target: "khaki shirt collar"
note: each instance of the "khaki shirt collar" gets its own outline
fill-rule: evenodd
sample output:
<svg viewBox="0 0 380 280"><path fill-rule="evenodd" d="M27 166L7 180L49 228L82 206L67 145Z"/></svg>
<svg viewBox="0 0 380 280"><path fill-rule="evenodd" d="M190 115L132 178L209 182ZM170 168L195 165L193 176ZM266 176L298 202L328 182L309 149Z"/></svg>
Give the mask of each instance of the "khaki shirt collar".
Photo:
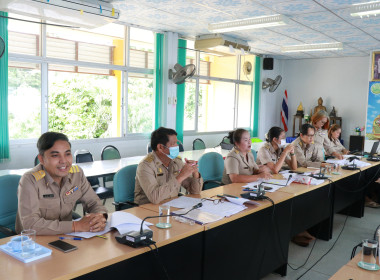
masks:
<svg viewBox="0 0 380 280"><path fill-rule="evenodd" d="M268 142L267 142L269 149L269 150L272 154L276 154L278 156L281 154L283 149L282 148L278 148L278 150L276 151L273 146L272 143Z"/></svg>
<svg viewBox="0 0 380 280"><path fill-rule="evenodd" d="M299 141L300 145L303 150L308 150L311 146L311 144L307 144L302 141L301 137L299 137Z"/></svg>
<svg viewBox="0 0 380 280"><path fill-rule="evenodd" d="M158 156L155 151L152 151L152 153L154 160L153 159L155 166L159 166L161 165L165 167L165 168L169 168L172 165L173 161L174 160L170 160L169 166L167 167L165 166Z"/></svg>
<svg viewBox="0 0 380 280"><path fill-rule="evenodd" d="M50 185L54 184L59 187L60 187L54 180L48 172L44 169L43 165L41 165L41 170L44 170L45 172L45 177L44 177L46 184L47 188ZM64 186L68 181L71 184L72 181L70 176L69 175L64 177L63 176L61 186Z"/></svg>
<svg viewBox="0 0 380 280"><path fill-rule="evenodd" d="M249 160L249 156L247 152L247 157L243 156L239 149L235 147L234 147L232 151L233 151L241 157L242 161L246 164L248 164ZM248 161L247 159L248 156Z"/></svg>

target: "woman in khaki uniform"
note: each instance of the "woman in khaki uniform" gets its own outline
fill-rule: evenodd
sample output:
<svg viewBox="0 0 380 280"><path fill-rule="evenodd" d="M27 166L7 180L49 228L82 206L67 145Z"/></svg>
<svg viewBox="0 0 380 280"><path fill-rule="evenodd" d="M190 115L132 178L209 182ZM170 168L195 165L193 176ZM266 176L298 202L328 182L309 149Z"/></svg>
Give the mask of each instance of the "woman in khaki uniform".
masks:
<svg viewBox="0 0 380 280"><path fill-rule="evenodd" d="M239 129L230 132L229 135L230 142L234 144L234 147L230 153L226 157L224 165L224 169L222 181L224 184L239 183L246 183L255 181L261 178L266 179L271 178L271 175L266 168L259 168L254 159L254 157L251 151L251 139L248 131L244 129Z"/></svg>
<svg viewBox="0 0 380 280"><path fill-rule="evenodd" d="M334 151L340 153L344 155L347 155L349 152L341 143L339 139L339 137L341 133L341 127L337 124L335 124L331 126L328 132L328 137L330 141L330 144L333 150Z"/></svg>
<svg viewBox="0 0 380 280"><path fill-rule="evenodd" d="M339 159L343 159L342 154L335 151L334 150L331 145L331 142L328 137L328 133L327 129L329 128L329 117L326 111L322 110L320 110L311 117L311 122L315 129L314 142L315 145L320 149L322 149L322 153L324 153L324 155L330 155L335 157Z"/></svg>
<svg viewBox="0 0 380 280"><path fill-rule="evenodd" d="M256 161L258 165L266 165L270 169L272 173L277 174L285 163L294 171L297 167L297 162L294 151L294 148L292 144L290 144L285 148L285 132L282 128L278 127L273 127L268 131L267 136L266 143L259 149Z"/></svg>

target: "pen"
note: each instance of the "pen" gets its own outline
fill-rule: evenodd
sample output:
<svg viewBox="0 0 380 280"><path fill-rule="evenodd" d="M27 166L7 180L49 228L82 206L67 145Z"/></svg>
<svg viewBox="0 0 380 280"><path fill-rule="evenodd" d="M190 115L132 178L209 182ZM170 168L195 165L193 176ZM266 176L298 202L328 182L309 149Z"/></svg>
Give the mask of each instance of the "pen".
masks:
<svg viewBox="0 0 380 280"><path fill-rule="evenodd" d="M223 197L226 198L224 197L238 198L237 196L234 196L226 194L221 194L223 195L216 195L219 197Z"/></svg>
<svg viewBox="0 0 380 280"><path fill-rule="evenodd" d="M59 237L60 240L68 239L73 240L81 240L84 238L78 237Z"/></svg>
<svg viewBox="0 0 380 280"><path fill-rule="evenodd" d="M102 238L105 239L109 239L107 237L100 235L96 235L96 237Z"/></svg>

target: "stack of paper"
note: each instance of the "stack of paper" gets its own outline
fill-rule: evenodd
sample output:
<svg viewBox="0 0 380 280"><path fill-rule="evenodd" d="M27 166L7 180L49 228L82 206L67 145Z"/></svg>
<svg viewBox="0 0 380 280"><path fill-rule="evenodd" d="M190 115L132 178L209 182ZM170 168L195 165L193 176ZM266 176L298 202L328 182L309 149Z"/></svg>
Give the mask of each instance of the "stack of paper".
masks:
<svg viewBox="0 0 380 280"><path fill-rule="evenodd" d="M223 216L219 215L212 214L204 211L198 210L200 209L196 209L191 211L187 214L182 216L188 219L192 220L197 223L202 225L205 224L217 221L223 219ZM179 210L172 213L179 214L183 214L189 211L191 209L183 209Z"/></svg>
<svg viewBox="0 0 380 280"><path fill-rule="evenodd" d="M77 232L67 233L67 235L77 236L84 238L89 238L93 237L97 235L102 235L112 230L113 229L117 229L121 235L122 234L132 231L140 231L141 224L142 220L135 216L129 213L121 211L117 211L112 214L103 231L99 232ZM147 227L154 224L145 221L143 227L144 230L149 228Z"/></svg>

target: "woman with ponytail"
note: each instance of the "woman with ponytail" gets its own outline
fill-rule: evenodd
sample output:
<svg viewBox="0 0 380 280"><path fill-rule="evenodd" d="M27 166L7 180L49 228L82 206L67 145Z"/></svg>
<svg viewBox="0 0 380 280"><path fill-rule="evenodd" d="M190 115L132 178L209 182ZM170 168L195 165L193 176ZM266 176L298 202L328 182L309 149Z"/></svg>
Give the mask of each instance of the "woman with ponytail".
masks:
<svg viewBox="0 0 380 280"><path fill-rule="evenodd" d="M277 174L285 163L288 165L291 170L295 170L297 167L297 162L294 151L294 146L291 144L285 147L286 144L285 139L285 132L282 128L278 127L272 127L268 132L266 138L266 143L260 148L258 152L257 161L256 161L258 165L266 165L270 169L273 174Z"/></svg>

